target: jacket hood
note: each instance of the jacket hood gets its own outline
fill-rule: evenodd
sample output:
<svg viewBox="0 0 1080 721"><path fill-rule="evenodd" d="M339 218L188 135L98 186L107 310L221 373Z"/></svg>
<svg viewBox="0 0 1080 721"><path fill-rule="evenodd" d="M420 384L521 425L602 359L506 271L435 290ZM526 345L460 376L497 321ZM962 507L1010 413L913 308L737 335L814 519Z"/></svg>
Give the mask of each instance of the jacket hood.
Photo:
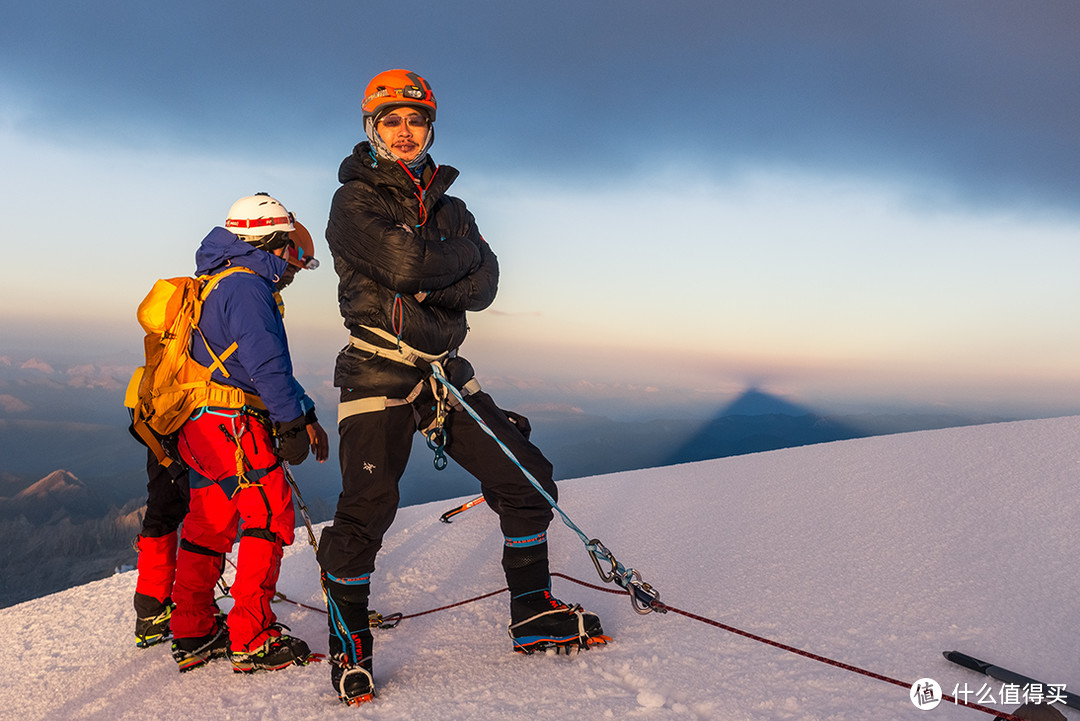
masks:
<svg viewBox="0 0 1080 721"><path fill-rule="evenodd" d="M363 179L369 182L375 182L378 174L376 171L380 163L369 141L365 141L356 145L351 154L345 157L339 168L338 179L341 184L354 180ZM382 163L386 165L394 165L393 161L383 159Z"/></svg>
<svg viewBox="0 0 1080 721"><path fill-rule="evenodd" d="M253 271L272 283L276 283L289 265L286 261L266 251L250 245L239 239L236 235L222 227L215 227L202 241L196 253L196 273L200 275L217 273L229 266L241 266Z"/></svg>

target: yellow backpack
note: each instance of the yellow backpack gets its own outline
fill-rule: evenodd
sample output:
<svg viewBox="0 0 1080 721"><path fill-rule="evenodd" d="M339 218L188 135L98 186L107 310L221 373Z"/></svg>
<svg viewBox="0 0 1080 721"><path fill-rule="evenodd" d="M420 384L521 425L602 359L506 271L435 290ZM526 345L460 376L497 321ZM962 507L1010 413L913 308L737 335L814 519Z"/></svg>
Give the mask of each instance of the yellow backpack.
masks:
<svg viewBox="0 0 1080 721"><path fill-rule="evenodd" d="M146 333L144 341L145 364L137 369L129 382L125 396L125 406L132 410L132 430L153 452L162 466L169 467L173 461L163 445L164 440L179 429L199 407L239 408L249 405L264 407L258 397L211 379L211 373L216 369L229 378L223 362L238 348L235 342L219 356L202 340L214 362L208 367L199 364L190 355L193 329L197 329L204 299L224 277L236 272L254 272L242 267L232 267L213 276L181 277L158 280L139 306L136 316Z"/></svg>

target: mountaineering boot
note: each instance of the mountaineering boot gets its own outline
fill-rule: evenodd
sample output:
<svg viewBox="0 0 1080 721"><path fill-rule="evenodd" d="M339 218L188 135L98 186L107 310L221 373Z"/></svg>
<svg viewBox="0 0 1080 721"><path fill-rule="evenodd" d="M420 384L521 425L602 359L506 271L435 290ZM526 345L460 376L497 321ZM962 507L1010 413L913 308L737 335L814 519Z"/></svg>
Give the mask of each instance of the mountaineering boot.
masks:
<svg viewBox="0 0 1080 721"><path fill-rule="evenodd" d="M174 639L171 646L173 658L178 663L180 673L186 672L204 665L213 659L223 657L227 654L229 643L227 627L223 623L218 623L214 631L204 636L196 638L182 638Z"/></svg>
<svg viewBox="0 0 1080 721"><path fill-rule="evenodd" d="M583 610L580 605L568 605L554 598L546 588L511 600L511 621L507 629L514 645L514 651L525 654L531 654L539 650L554 648L556 653L563 652L569 654L572 649L586 649L595 644L606 644L611 640L603 631L599 618L596 614Z"/></svg>
<svg viewBox="0 0 1080 721"><path fill-rule="evenodd" d="M134 606L136 610L135 635L137 648L146 648L166 640L170 634L170 622L174 605L168 597L163 602L142 593L136 593L134 599Z"/></svg>
<svg viewBox="0 0 1080 721"><path fill-rule="evenodd" d="M234 673L252 673L262 670L279 670L291 665L306 665L312 654L307 643L301 639L281 634L280 629L285 627L280 624L273 624L270 630L271 634L263 644L257 648L246 651L229 651L229 657L232 664Z"/></svg>
<svg viewBox="0 0 1080 721"><path fill-rule="evenodd" d="M527 654L549 648L568 653L574 648L587 648L591 645L607 643L611 639L604 635L599 619L595 614L585 611L578 605L570 606L554 598L550 593L550 579L546 533L542 532L531 536L505 538L502 563L511 595L511 620L507 630L513 641L515 651Z"/></svg>
<svg viewBox="0 0 1080 721"><path fill-rule="evenodd" d="M372 635L369 627L350 633L351 643L354 650L356 662L352 661L352 653L345 653L343 640L335 635L330 637L331 682L338 694L339 700L348 705L358 705L374 698L374 684L372 672Z"/></svg>
<svg viewBox="0 0 1080 721"><path fill-rule="evenodd" d="M133 604L136 614L135 633L137 646L143 649L169 639L173 605L171 595L175 574L177 546L177 532L159 536L136 535L133 545L137 553L137 578Z"/></svg>
<svg viewBox="0 0 1080 721"><path fill-rule="evenodd" d="M372 699L375 695L373 675L372 644L368 606L370 587L367 575L348 579L338 578L324 572L322 578L328 605L329 647L331 683L340 701L348 705L358 705Z"/></svg>

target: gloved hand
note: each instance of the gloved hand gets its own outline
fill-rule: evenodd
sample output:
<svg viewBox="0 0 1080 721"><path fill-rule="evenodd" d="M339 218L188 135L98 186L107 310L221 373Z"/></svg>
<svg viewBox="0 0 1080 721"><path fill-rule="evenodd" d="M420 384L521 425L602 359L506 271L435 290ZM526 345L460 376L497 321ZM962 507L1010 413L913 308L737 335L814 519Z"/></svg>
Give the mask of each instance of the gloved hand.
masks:
<svg viewBox="0 0 1080 721"><path fill-rule="evenodd" d="M307 458L309 446L309 439L307 431L307 418L302 415L287 423L274 423L274 434L277 441L276 455L283 460L293 465L299 465Z"/></svg>

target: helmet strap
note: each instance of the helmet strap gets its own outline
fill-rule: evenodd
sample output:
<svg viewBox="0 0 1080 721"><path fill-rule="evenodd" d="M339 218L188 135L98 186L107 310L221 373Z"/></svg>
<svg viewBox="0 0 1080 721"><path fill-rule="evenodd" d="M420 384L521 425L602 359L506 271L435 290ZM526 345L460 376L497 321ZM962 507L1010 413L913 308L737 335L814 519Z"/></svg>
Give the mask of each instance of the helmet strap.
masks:
<svg viewBox="0 0 1080 721"><path fill-rule="evenodd" d="M269 252L273 252L288 245L290 241L289 232L279 230L263 236L240 236L243 241L254 247Z"/></svg>

